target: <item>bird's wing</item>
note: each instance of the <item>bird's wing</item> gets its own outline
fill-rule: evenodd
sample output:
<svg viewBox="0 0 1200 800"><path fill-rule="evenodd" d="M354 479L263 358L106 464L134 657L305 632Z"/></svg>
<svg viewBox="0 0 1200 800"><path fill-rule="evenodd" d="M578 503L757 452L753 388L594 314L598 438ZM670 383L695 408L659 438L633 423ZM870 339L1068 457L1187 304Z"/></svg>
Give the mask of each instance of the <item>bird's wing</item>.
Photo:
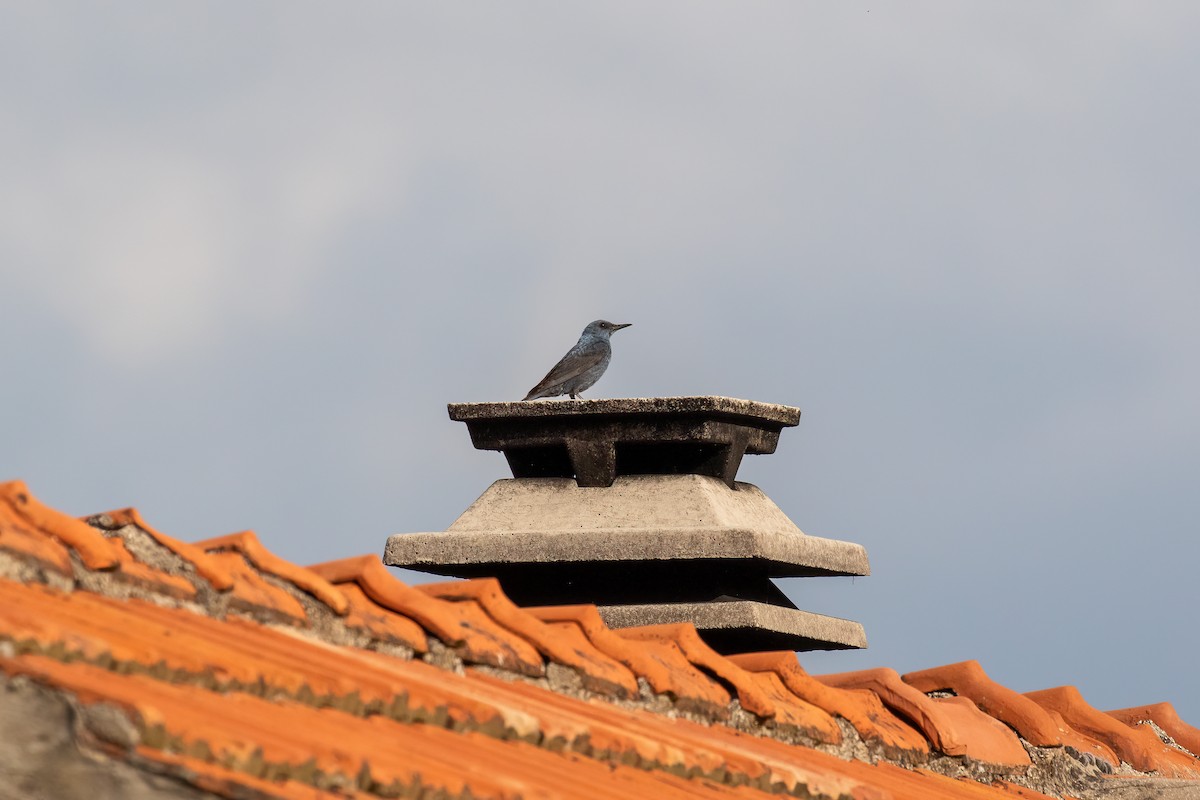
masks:
<svg viewBox="0 0 1200 800"><path fill-rule="evenodd" d="M603 346L598 343L594 345L589 345L582 347L573 347L547 374L528 394L525 399L535 399L551 388L562 384L582 374L597 364L605 355Z"/></svg>

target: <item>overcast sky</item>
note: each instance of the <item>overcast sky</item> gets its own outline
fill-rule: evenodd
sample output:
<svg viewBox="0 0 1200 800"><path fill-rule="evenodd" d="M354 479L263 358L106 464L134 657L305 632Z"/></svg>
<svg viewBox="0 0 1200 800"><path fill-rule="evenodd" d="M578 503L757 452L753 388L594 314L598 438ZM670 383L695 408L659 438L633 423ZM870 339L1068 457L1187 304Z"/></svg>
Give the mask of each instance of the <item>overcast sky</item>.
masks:
<svg viewBox="0 0 1200 800"><path fill-rule="evenodd" d="M190 541L251 527L273 551L301 564L381 550L388 533L443 529L506 468L501 455L473 450L463 426L446 420L447 401L520 399L595 317L635 324L614 338L615 362L591 396L721 394L800 406L805 415L772 456L748 458L742 470L810 534L864 543L875 573L868 578L784 581L800 607L862 621L871 645L866 652L803 655L814 673L889 665L903 672L974 657L996 679L1022 692L1070 683L1102 709L1168 700L1200 726L1197 566L1200 562L1200 224L1200 5L1193 3L687 3L392 4L240 3L7 4L0 14L0 328L4 340L0 478L23 478L43 501L78 515L134 504L161 530Z"/></svg>

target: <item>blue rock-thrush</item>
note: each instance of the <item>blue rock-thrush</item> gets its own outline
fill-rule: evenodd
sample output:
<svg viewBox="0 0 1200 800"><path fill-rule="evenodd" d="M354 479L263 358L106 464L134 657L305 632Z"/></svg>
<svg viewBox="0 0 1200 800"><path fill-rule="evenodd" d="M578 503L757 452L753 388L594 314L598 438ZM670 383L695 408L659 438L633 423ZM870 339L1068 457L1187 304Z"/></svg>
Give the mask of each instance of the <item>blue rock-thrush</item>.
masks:
<svg viewBox="0 0 1200 800"><path fill-rule="evenodd" d="M616 324L603 320L596 320L586 327L578 341L536 386L524 397L525 401L567 394L573 399L597 382L607 368L611 360L610 336L614 332L631 324Z"/></svg>

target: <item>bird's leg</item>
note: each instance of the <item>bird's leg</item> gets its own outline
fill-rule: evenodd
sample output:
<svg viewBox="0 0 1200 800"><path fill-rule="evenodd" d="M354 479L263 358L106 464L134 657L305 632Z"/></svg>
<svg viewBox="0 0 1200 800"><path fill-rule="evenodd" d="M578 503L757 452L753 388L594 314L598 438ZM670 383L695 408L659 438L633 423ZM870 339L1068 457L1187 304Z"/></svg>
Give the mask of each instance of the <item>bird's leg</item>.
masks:
<svg viewBox="0 0 1200 800"><path fill-rule="evenodd" d="M575 392L570 392L569 395L570 399L574 400L578 398Z"/></svg>

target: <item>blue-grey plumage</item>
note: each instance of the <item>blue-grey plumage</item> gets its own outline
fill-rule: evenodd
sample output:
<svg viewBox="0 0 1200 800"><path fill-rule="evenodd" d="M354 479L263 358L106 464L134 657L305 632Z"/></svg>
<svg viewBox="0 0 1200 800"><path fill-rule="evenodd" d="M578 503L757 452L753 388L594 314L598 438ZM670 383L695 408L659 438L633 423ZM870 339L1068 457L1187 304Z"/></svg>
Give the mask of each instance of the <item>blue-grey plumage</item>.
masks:
<svg viewBox="0 0 1200 800"><path fill-rule="evenodd" d="M606 370L611 360L610 336L614 332L631 324L616 324L603 320L596 320L585 328L579 340L536 386L524 397L526 401L568 394L573 399L597 382Z"/></svg>

